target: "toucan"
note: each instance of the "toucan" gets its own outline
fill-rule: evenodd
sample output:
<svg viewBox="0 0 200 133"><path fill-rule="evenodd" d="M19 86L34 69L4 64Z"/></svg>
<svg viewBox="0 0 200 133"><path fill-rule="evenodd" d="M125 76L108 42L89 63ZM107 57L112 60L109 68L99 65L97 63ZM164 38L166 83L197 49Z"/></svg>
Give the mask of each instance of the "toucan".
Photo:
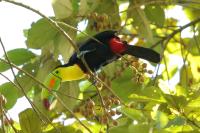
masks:
<svg viewBox="0 0 200 133"><path fill-rule="evenodd" d="M132 45L130 45L125 41L121 40L117 35L117 31L112 30L108 30L99 33L90 38L82 44L79 48L79 53L75 52L72 55L69 60L67 64L61 65L56 67L49 75L45 81L45 85L52 90L57 90L59 87L59 82L78 80L82 79L87 75L88 71L87 67L84 64L81 58L84 58L85 61L92 72L96 72L98 70L102 67L116 60L122 56L127 54L130 55L134 56L138 58L141 58L154 63L159 63L161 59L160 54L155 51L151 49ZM43 103L46 109L47 108L48 109L53 99L53 98L46 89L43 89L42 96Z"/></svg>

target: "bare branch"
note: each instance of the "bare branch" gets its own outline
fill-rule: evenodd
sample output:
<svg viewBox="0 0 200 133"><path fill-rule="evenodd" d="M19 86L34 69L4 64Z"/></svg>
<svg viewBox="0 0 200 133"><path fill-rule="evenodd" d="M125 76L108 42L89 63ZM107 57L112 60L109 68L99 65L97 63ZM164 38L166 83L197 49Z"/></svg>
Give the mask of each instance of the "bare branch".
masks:
<svg viewBox="0 0 200 133"><path fill-rule="evenodd" d="M198 18L194 20L189 23L174 31L172 33L167 36L163 37L163 39L162 39L150 47L151 48L153 48L160 44L161 44L165 41L169 42L170 39L174 37L177 33L179 33L185 29L200 22L200 18Z"/></svg>

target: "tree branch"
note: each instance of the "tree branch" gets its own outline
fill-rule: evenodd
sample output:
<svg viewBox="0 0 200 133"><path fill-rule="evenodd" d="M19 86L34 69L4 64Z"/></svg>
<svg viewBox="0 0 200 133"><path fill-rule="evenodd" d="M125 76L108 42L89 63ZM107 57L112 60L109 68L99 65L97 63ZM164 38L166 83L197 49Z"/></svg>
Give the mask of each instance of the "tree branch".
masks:
<svg viewBox="0 0 200 133"><path fill-rule="evenodd" d="M12 63L10 63L10 65L13 65L11 66L15 68L20 71L21 71L31 78L32 79L39 84L44 88L48 90L49 90L51 90L47 87L41 82L34 77L29 73L25 71L22 69L21 69L14 64ZM92 133L90 129L79 120L78 117L76 117L74 113L68 108L67 109L65 105L62 104L64 104L63 101L62 101L59 99L58 99L60 103L64 106L66 110L72 114L72 117L73 115L75 119L84 127L88 130L88 132ZM9 61L4 60L0 58L0 61L5 62L3 63L9 64L8 62ZM52 92L50 91L50 93L56 97L57 98L58 98L57 95L56 95Z"/></svg>
<svg viewBox="0 0 200 133"><path fill-rule="evenodd" d="M2 131L5 132L4 120L3 109L3 96L4 95L0 94L0 99L1 97L0 102L0 111L1 123Z"/></svg>
<svg viewBox="0 0 200 133"><path fill-rule="evenodd" d="M200 22L200 18L198 18L194 20L189 23L174 31L172 33L165 37L162 38L164 39L162 39L150 47L151 48L153 48L162 43L165 41L168 41L172 38L178 33L189 27L193 25L195 25L195 24Z"/></svg>
<svg viewBox="0 0 200 133"><path fill-rule="evenodd" d="M5 75L4 77L16 86L24 95L32 107L39 119L45 123L42 118L41 119L39 114L42 114L44 118L49 122L46 123L50 123L57 131L58 129L52 124L51 123L51 122L47 116L46 118L46 115L42 113L28 97L24 89L19 82L14 72L13 66L10 60L9 59L8 55L7 54L3 43L1 39L1 36L0 39L0 43L4 52L6 60L7 60L6 62L10 67L10 68L15 80L16 80L17 84L17 85L10 80ZM0 59L0 60L4 61L5 60ZM1 75L3 76L2 73ZM18 70L20 70L19 68ZM29 75L31 75L30 73Z"/></svg>

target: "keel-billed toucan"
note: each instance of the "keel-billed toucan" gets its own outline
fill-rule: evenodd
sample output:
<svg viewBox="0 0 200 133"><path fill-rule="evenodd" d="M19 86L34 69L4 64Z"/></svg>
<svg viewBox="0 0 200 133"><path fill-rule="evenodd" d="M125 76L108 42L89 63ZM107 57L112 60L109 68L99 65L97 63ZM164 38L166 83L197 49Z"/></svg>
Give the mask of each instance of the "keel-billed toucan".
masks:
<svg viewBox="0 0 200 133"><path fill-rule="evenodd" d="M69 60L67 64L61 65L55 68L52 72L48 77L45 83L49 88L54 90L59 88L59 82L77 80L81 79L85 77L88 71L81 59L81 55L84 58L91 71L95 72L96 71L103 66L107 65L108 64L126 54L130 55L150 61L156 63L160 62L160 55L156 52L151 49L130 45L123 41L116 35L116 31L110 30L95 34L97 35L93 36L95 39L90 38L83 44L79 47L80 54L74 53ZM53 98L49 93L47 90L43 89L42 96L43 102L45 107L48 108Z"/></svg>

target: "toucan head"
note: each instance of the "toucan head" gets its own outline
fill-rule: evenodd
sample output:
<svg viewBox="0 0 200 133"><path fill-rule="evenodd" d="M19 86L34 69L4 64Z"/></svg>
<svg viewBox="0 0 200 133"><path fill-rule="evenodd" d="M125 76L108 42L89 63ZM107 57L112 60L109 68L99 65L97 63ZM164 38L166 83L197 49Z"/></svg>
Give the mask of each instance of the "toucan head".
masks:
<svg viewBox="0 0 200 133"><path fill-rule="evenodd" d="M107 30L105 31L104 31L95 35L94 38L95 38L100 41L103 42L109 40L111 38L116 37L116 35L117 31L113 30Z"/></svg>
<svg viewBox="0 0 200 133"><path fill-rule="evenodd" d="M82 70L77 64L69 65L65 64L67 65L62 65L55 68L46 78L44 82L44 84L48 89L48 90L45 88L42 89L41 99L42 97L44 107L47 109L49 109L51 104L55 98L54 97L50 92L54 92L58 90L60 86L61 82L68 81L78 80L84 78L86 75Z"/></svg>
<svg viewBox="0 0 200 133"><path fill-rule="evenodd" d="M46 109L50 109L50 106L54 99L54 96L50 93L54 93L53 92L58 90L60 86L62 79L57 75L52 72L53 73L51 73L45 78L44 85L48 88L44 88L42 89L41 98L43 102L43 104Z"/></svg>

